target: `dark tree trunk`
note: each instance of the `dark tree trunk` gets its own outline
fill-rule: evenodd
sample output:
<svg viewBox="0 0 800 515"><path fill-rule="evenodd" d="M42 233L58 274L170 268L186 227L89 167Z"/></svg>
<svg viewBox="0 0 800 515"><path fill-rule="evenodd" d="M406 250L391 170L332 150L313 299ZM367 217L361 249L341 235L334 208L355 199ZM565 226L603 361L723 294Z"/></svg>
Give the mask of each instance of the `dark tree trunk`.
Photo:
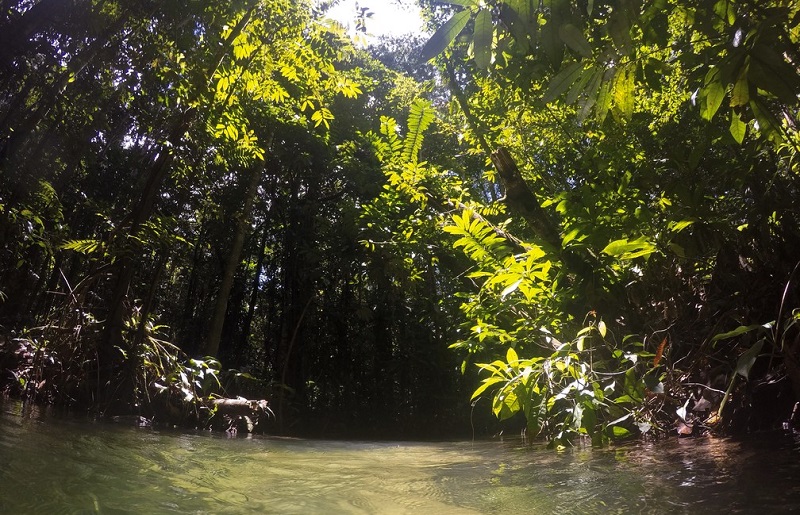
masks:
<svg viewBox="0 0 800 515"><path fill-rule="evenodd" d="M242 202L241 210L235 216L234 234L229 253L226 260L217 296L208 334L204 346L203 353L208 356L217 356L219 351L220 343L229 297L233 284L235 271L239 265L250 217L250 213L255 199L261 177L261 167L252 167Z"/></svg>

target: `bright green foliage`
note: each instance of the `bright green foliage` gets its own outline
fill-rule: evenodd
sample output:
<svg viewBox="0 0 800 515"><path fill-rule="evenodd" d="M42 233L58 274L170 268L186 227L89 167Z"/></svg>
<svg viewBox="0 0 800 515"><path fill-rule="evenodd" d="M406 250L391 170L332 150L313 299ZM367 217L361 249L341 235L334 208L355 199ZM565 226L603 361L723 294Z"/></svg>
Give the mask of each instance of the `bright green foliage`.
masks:
<svg viewBox="0 0 800 515"><path fill-rule="evenodd" d="M432 36L421 55L424 60L433 58L453 43L467 25L466 17L472 20L472 41L475 65L479 69L489 69L492 52L497 54L498 68L524 58L544 59L554 73L542 98L546 104L569 92L566 103L576 105L586 114L593 109L599 122L610 112L620 121L630 120L635 111L636 97L649 90L662 90L664 83L660 76L677 73L685 78L684 90L696 94L702 117L710 121L728 97L732 136L741 143L745 129L742 116L758 122L758 131L776 141L786 136L776 104L793 104L800 85L800 75L795 64L800 41L800 9L796 3L775 1L755 7L743 2L721 0L697 3L683 0L662 0L644 3L627 0L611 0L589 3L583 7L561 0L538 2L494 0L483 4L476 2L448 2L462 7Z"/></svg>
<svg viewBox="0 0 800 515"><path fill-rule="evenodd" d="M463 211L462 216L454 215L452 219L453 225L444 226L445 232L461 237L452 245L456 248L463 247L464 252L472 259L479 262L490 260L498 260L504 255L508 253L504 238L498 236L486 222L468 209Z"/></svg>
<svg viewBox="0 0 800 515"><path fill-rule="evenodd" d="M744 365L751 370L761 348L735 343L749 334L732 332L731 340L712 340L720 327L757 327L770 318L795 263L791 249L800 244L794 198L799 192L797 114L800 90L800 8L796 2L763 2L660 0L653 2L613 0L591 2L500 0L483 2L455 2L431 12L445 21L430 39L420 57L441 63L454 96L449 110L465 148L462 154L486 157L502 145L520 170L517 178L507 169L483 170L485 182L474 180L461 201L468 208L449 218L444 230L475 264L467 274L474 286L461 294L464 320L456 347L467 352L467 359L489 363L491 373L477 395L492 394L495 415L524 412L530 429L562 444L578 434L620 437L644 429L667 429L675 414L644 391L687 401L694 393L683 383L700 382L705 354L728 365L728 378ZM586 313L596 313L609 323L597 326L592 346L576 337L560 351L542 344L541 327L557 335L580 333ZM800 348L782 345L774 351L786 359L796 398L800 398L800 371L792 368ZM622 341L641 343L627 347L606 336L612 332L630 335ZM573 380L580 384L569 396L553 401ZM586 396L598 385L606 400ZM644 358L656 355L654 371L649 371ZM492 36L487 36L487 12L491 12ZM709 352L709 341L725 342ZM617 378L609 389L604 378ZM691 412L678 415L690 422Z"/></svg>
<svg viewBox="0 0 800 515"><path fill-rule="evenodd" d="M543 435L555 446L568 446L578 437L588 437L594 445L602 445L612 438L630 434L631 429L648 431L653 422L651 413L641 405L645 399L645 383L642 378L645 366L642 362L641 343L614 344L603 323L593 321L577 333L574 339L562 343L549 331L543 328L539 332L540 347L535 358L521 359L513 347L508 347L504 359L477 365L489 374L473 394L473 399L492 391L492 411L502 421L521 411L525 415L529 437Z"/></svg>

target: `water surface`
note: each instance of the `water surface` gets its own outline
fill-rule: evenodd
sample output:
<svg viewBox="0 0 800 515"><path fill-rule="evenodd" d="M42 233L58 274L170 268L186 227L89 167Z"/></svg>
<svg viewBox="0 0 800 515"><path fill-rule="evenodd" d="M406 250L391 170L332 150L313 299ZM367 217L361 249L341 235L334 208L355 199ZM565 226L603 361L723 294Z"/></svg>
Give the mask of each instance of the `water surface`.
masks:
<svg viewBox="0 0 800 515"><path fill-rule="evenodd" d="M0 418L0 513L27 514L86 513L123 514L156 513L218 514L401 513L445 514L476 513L781 513L800 510L800 439L780 432L740 441L716 438L685 439L630 445L607 450L574 449L562 452L524 446L518 441L451 442L443 443L314 441L262 437L228 438L219 434L154 430L23 413L22 404L5 401Z"/></svg>

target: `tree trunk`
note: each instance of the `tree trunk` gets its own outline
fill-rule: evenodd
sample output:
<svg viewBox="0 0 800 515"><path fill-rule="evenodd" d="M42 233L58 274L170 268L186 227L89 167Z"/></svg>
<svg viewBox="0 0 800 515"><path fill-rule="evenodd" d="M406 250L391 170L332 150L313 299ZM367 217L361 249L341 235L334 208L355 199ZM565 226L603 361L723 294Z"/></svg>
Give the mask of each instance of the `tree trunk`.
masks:
<svg viewBox="0 0 800 515"><path fill-rule="evenodd" d="M255 308L258 298L260 280L264 266L264 262L266 253L266 247L268 235L268 229L265 224L262 233L262 237L259 246L259 252L252 282L249 302L247 311L239 338L237 350L243 350L247 346L249 339L252 326L252 322L255 314Z"/></svg>
<svg viewBox="0 0 800 515"><path fill-rule="evenodd" d="M110 308L98 354L98 400L107 406L115 402L109 395L124 398L124 392L120 395L115 394L106 386L112 381L114 365L119 362L120 352L116 349L123 348L124 315L126 310L126 300L134 274L134 259L129 252L123 252L119 261L117 277L111 298ZM129 236L137 236L141 227L152 215L158 194L174 158L171 148L178 147L193 121L197 109L189 108L178 116L174 123L167 139L169 145L163 145L159 154L149 171L139 202L130 216L130 227L127 232ZM195 97L199 99L207 98L211 92L211 80L216 70L232 47L234 41L241 33L250 21L258 2L254 1L248 11L230 34L207 70L204 90L196 93Z"/></svg>
<svg viewBox="0 0 800 515"><path fill-rule="evenodd" d="M261 167L253 167L250 172L250 176L244 194L241 210L235 215L236 221L233 239L223 272L222 278L217 296L208 334L205 343L203 354L209 356L217 356L219 351L221 336L230 293L233 284L235 271L239 265L247 228L249 224L250 214L256 195L261 177Z"/></svg>

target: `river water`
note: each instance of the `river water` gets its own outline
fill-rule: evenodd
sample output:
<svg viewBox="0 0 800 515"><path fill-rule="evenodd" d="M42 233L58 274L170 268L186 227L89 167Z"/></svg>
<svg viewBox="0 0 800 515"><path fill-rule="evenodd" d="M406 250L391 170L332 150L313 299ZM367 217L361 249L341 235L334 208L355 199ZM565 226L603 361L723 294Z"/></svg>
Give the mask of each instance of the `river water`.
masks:
<svg viewBox="0 0 800 515"><path fill-rule="evenodd" d="M746 441L716 438L672 439L599 450L576 448L561 452L522 445L519 440L433 443L316 441L263 437L228 438L219 434L155 430L25 413L21 404L7 401L0 406L0 514L143 514L148 513L229 514L336 514L451 514L472 513L508 514L661 513L782 513L800 510L800 437L781 433L758 435Z"/></svg>

